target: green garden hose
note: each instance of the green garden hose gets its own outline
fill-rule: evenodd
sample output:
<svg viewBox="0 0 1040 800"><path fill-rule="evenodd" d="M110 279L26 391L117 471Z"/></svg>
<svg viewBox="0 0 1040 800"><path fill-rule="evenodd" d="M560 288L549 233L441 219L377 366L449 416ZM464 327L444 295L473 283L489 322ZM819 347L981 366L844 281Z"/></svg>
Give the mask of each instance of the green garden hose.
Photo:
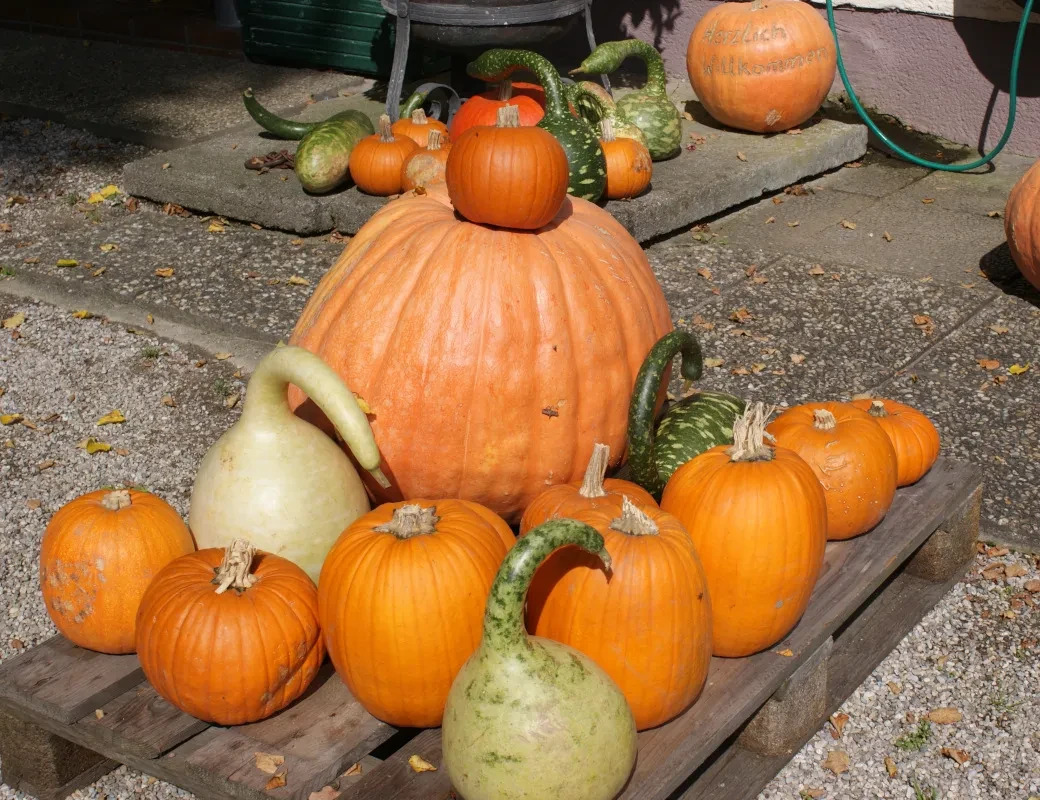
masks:
<svg viewBox="0 0 1040 800"><path fill-rule="evenodd" d="M1016 38L1012 56L1009 87L1009 111L1005 130L995 147L983 157L969 163L961 164L948 164L933 162L919 158L898 146L877 127L859 101L852 87L845 69L840 49L834 16L832 0L826 0L827 20L834 38L838 72L849 98L857 113L868 127L882 142L899 156L910 162L926 168L951 172L966 172L987 164L1002 150L1011 135L1016 115L1018 74L1021 54L1034 0L1026 0Z"/></svg>

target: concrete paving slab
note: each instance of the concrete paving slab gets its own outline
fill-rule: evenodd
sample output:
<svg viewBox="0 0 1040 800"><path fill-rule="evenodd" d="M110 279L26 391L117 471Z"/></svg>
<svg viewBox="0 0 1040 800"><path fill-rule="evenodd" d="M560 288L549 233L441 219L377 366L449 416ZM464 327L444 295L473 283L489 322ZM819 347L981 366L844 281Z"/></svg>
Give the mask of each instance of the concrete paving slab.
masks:
<svg viewBox="0 0 1040 800"><path fill-rule="evenodd" d="M990 168L983 168L970 173L955 173L936 171L901 190L891 194L889 199L893 204L918 203L925 199L931 199L934 207L971 213L985 213L991 210L1003 212L1011 189L1028 168L1035 164L1035 159L1008 154L997 156Z"/></svg>
<svg viewBox="0 0 1040 800"><path fill-rule="evenodd" d="M877 197L883 197L918 181L929 174L929 170L885 155L872 149L864 158L857 162L860 166L853 168L843 168L813 180L810 185L823 189L831 189Z"/></svg>
<svg viewBox="0 0 1040 800"><path fill-rule="evenodd" d="M631 201L607 203L608 209L642 242L684 228L699 220L862 156L866 147L866 128L825 119L804 129L801 135L769 138L710 128L698 122L684 123L684 140L690 148L671 161L656 163L651 192ZM263 138L258 127L254 126L177 151L132 162L124 169L123 182L130 193L159 202L173 202L192 209L259 223L267 227L313 235L334 229L351 234L386 200L363 195L352 185L322 197L304 194L293 173L258 175L243 168L245 158L274 149L293 149L296 144ZM362 108L375 117L382 110L378 102L362 97L331 99L306 108L306 119L322 118L349 107Z"/></svg>
<svg viewBox="0 0 1040 800"><path fill-rule="evenodd" d="M241 102L241 91L251 86L270 108L287 112L300 110L311 94L323 94L362 85L363 79L336 72L282 68L211 56L167 50L0 30L0 111L27 116L40 116L91 129L100 134L159 147L181 146L230 127L251 121Z"/></svg>

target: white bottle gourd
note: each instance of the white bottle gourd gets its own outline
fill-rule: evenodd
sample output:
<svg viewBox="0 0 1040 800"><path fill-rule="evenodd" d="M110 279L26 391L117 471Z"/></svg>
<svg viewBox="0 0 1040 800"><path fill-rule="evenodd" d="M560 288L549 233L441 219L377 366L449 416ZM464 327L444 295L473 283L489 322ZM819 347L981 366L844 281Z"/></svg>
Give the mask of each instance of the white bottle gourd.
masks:
<svg viewBox="0 0 1040 800"><path fill-rule="evenodd" d="M242 416L206 453L196 476L190 501L189 525L199 548L226 547L236 538L248 538L259 550L276 554L295 562L317 583L324 558L342 531L358 517L370 510L369 499L353 464L337 443L316 427L292 414L286 394L290 382L306 393L329 418L359 464L384 487L390 485L379 468L381 457L367 419L351 392L334 371L317 356L297 346L278 347L261 360L249 382Z"/></svg>

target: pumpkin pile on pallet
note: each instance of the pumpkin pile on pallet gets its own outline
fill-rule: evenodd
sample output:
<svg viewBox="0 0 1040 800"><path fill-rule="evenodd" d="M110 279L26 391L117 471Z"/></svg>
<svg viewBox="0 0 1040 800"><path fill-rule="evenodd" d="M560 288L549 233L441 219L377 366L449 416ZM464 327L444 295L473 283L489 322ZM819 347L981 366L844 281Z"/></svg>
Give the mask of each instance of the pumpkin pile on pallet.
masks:
<svg viewBox="0 0 1040 800"><path fill-rule="evenodd" d="M135 652L156 693L192 717L225 726L253 722L277 713L305 693L327 654L355 698L374 717L399 727L442 727L443 765L464 800L498 799L519 785L532 797L608 800L623 788L636 759L636 732L674 719L701 695L712 655L739 659L770 647L790 633L806 609L823 562L825 542L865 534L885 516L898 486L917 481L938 457L938 433L921 413L892 401L822 402L789 408L771 422L765 406L721 393L698 392L663 409L673 358L688 381L701 377L701 350L692 333L673 329L666 300L638 243L603 209L566 191L576 176L565 146L542 127L517 127L519 109L508 104L496 110L497 127L471 126L459 136L446 161L444 183L408 193L373 215L325 276L301 315L290 342L266 355L251 378L241 419L208 450L192 488L188 529L166 502L136 489L93 491L58 511L45 533L40 574L46 605L58 630L79 646L110 653ZM350 161L378 167L388 152L394 162L445 134L415 119L407 144ZM628 452L632 481L606 477ZM508 70L508 61L478 61L489 76Z"/></svg>

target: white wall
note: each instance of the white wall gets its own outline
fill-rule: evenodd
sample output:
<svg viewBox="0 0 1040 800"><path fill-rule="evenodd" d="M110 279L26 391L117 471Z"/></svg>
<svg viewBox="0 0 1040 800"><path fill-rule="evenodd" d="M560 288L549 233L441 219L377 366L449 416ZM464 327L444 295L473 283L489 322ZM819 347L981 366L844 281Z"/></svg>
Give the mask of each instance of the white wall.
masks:
<svg viewBox="0 0 1040 800"><path fill-rule="evenodd" d="M838 7L916 13L942 17L969 17L1004 22L1018 22L1021 18L1022 8L1011 0L833 0L834 7ZM1031 22L1040 24L1040 14L1035 11L1031 15ZM1040 0L1034 0L1034 9L1040 9ZM823 7L824 3L817 0L812 0L813 4Z"/></svg>

